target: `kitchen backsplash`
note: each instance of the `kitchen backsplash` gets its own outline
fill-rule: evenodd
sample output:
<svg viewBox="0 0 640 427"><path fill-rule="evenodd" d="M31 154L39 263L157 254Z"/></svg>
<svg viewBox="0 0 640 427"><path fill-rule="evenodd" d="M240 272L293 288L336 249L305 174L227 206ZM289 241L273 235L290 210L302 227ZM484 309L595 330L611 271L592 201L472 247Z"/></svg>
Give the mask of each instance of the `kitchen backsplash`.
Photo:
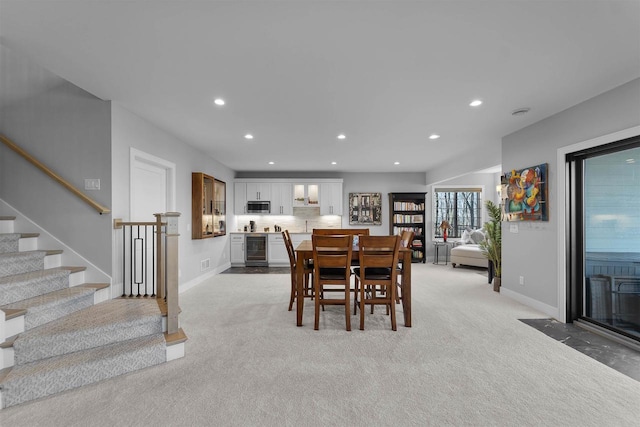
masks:
<svg viewBox="0 0 640 427"><path fill-rule="evenodd" d="M294 216L284 215L239 215L237 218L237 230L232 231L244 231L244 225L249 226L249 221L256 221L256 232L264 232L264 229L268 227L270 232L275 231L273 226L277 225L281 227L282 231L287 230L291 232L307 232L311 233L314 228L342 228L342 217L335 215L320 216L320 208L308 208L310 207L299 208L293 207Z"/></svg>

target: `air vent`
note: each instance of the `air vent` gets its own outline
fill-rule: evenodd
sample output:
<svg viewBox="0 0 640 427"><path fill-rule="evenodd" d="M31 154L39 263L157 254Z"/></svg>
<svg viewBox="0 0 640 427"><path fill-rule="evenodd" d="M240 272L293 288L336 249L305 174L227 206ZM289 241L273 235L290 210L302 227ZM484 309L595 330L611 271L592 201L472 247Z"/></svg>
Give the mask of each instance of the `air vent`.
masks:
<svg viewBox="0 0 640 427"><path fill-rule="evenodd" d="M208 258L206 259L201 260L201 271L202 271L206 270L210 268L210 259Z"/></svg>

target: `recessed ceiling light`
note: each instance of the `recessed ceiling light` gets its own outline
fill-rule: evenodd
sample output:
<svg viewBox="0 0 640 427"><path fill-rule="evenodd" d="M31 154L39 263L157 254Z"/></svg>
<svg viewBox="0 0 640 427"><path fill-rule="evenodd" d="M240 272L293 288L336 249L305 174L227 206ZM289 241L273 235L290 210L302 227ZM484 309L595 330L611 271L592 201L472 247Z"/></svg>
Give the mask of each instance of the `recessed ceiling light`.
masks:
<svg viewBox="0 0 640 427"><path fill-rule="evenodd" d="M469 105L472 107L476 107L481 105L484 102L480 100L473 100Z"/></svg>
<svg viewBox="0 0 640 427"><path fill-rule="evenodd" d="M439 138L441 136L437 134L432 134L429 136L429 140L430 139L434 140Z"/></svg>
<svg viewBox="0 0 640 427"><path fill-rule="evenodd" d="M530 108L526 107L522 108L519 108L515 110L511 113L514 116L518 116L523 115L529 112L530 110Z"/></svg>
<svg viewBox="0 0 640 427"><path fill-rule="evenodd" d="M331 162L332 165L336 165L338 163L334 161Z"/></svg>
<svg viewBox="0 0 640 427"><path fill-rule="evenodd" d="M400 163L401 162L398 161L394 162L394 165L399 165Z"/></svg>
<svg viewBox="0 0 640 427"><path fill-rule="evenodd" d="M339 134L337 137L337 139L343 140L347 138L346 137L344 134Z"/></svg>
<svg viewBox="0 0 640 427"><path fill-rule="evenodd" d="M252 134L246 134L244 137L245 139L250 140L254 138Z"/></svg>
<svg viewBox="0 0 640 427"><path fill-rule="evenodd" d="M269 165L273 165L276 163L272 161L269 161L268 163Z"/></svg>
<svg viewBox="0 0 640 427"><path fill-rule="evenodd" d="M224 99L218 98L214 100L214 102L216 105L221 106L225 105L225 101L223 100Z"/></svg>
<svg viewBox="0 0 640 427"><path fill-rule="evenodd" d="M635 159L631 158L630 158L626 160L626 163L631 164L635 163L636 161Z"/></svg>

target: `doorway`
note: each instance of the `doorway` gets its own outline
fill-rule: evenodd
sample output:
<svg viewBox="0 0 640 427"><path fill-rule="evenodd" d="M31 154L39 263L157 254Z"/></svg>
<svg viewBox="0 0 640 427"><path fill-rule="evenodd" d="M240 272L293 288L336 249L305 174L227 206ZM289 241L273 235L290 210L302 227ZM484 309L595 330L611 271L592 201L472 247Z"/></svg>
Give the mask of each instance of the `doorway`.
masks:
<svg viewBox="0 0 640 427"><path fill-rule="evenodd" d="M640 342L640 135L607 144L570 153L566 156L569 202L568 212L569 232L569 259L567 297L567 321L583 321L633 340Z"/></svg>

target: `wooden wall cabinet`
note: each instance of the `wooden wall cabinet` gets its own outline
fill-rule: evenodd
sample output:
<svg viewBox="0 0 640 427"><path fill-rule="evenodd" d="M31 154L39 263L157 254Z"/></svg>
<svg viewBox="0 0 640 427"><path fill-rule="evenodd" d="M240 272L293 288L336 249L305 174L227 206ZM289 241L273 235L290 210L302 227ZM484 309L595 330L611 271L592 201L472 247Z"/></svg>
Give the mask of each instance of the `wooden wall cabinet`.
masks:
<svg viewBox="0 0 640 427"><path fill-rule="evenodd" d="M201 172L192 172L192 239L200 239L226 235L226 183Z"/></svg>

